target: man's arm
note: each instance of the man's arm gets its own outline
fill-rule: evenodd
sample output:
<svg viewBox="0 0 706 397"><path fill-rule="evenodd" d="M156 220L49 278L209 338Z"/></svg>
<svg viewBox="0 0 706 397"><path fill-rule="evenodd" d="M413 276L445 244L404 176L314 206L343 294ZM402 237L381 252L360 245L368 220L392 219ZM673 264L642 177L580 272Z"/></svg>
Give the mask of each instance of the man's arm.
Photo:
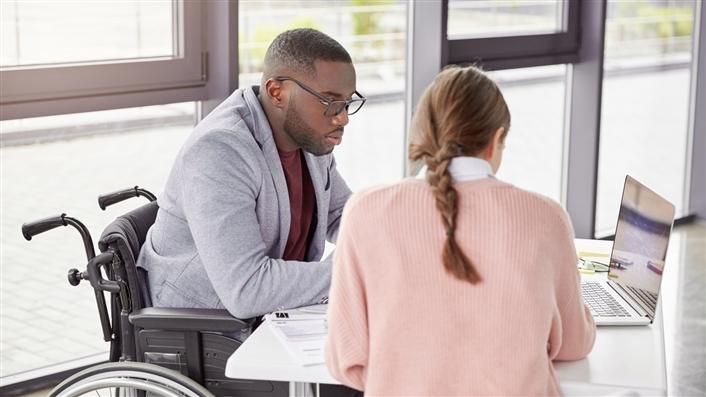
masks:
<svg viewBox="0 0 706 397"><path fill-rule="evenodd" d="M331 164L329 168L330 185L331 193L329 205L327 236L328 241L335 244L337 239L340 222L344 206L351 195L351 191L337 170L335 158L332 156Z"/></svg>
<svg viewBox="0 0 706 397"><path fill-rule="evenodd" d="M326 294L330 283L331 268L329 263L288 261L268 257L256 211L257 200L264 175L250 154L257 149L254 142L235 139L232 131L224 131L207 134L184 152L183 182L181 196L182 207L199 255L208 276L220 300L228 311L236 317L245 318L257 316L282 308L291 308L315 303Z"/></svg>

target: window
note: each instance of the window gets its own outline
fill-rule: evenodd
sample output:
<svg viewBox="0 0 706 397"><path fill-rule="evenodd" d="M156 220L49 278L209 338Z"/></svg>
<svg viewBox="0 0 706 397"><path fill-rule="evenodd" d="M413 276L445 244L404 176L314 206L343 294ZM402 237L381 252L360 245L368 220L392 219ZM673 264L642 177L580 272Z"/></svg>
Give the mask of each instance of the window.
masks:
<svg viewBox="0 0 706 397"><path fill-rule="evenodd" d="M579 2L561 1L479 1L445 0L449 7L444 10L442 44L443 64L482 62L487 68L503 69L575 62L579 45ZM470 21L482 21L476 23Z"/></svg>
<svg viewBox="0 0 706 397"><path fill-rule="evenodd" d="M679 1L667 3L629 2L609 1L607 13L598 184L595 225L597 235L613 234L625 175L630 174L675 204L677 208L677 217L685 215L684 198L688 128L689 94L694 1Z"/></svg>
<svg viewBox="0 0 706 397"><path fill-rule="evenodd" d="M540 67L514 69L490 72L490 77L500 86L511 113L511 127L505 142L506 146L503 156L503 163L498 172L498 177L519 187L537 192L561 202L562 174L562 159L564 147L564 105L566 81L566 65L552 65Z"/></svg>
<svg viewBox="0 0 706 397"><path fill-rule="evenodd" d="M178 56L178 43L173 40L174 21L172 17L174 4L170 1L132 2L103 1L99 2L65 2L8 0L0 3L3 28L0 67L12 67L135 59L140 58L169 57ZM62 24L56 24L57 15L62 16Z"/></svg>
<svg viewBox="0 0 706 397"><path fill-rule="evenodd" d="M205 28L215 24L203 22L225 3L177 0L73 2L7 0L0 2L0 157L1 268L0 283L0 376L3 386L106 359L107 343L102 341L92 290L86 283L74 289L65 281L68 267L85 268L85 256L80 239L73 229L64 228L35 237L30 244L20 234L21 223L64 212L85 222L96 242L102 229L113 217L140 204L132 200L103 212L97 208L96 195L137 184L159 194L177 152L195 121L195 100L208 98L208 49L220 56L223 50L215 45L206 48ZM218 83L224 73L211 80ZM221 17L215 25L225 24Z"/></svg>
<svg viewBox="0 0 706 397"><path fill-rule="evenodd" d="M3 107L2 120L113 108L201 99L205 97L204 85L207 78L207 56L203 48L202 19L202 3L180 0L163 0L147 2L63 2L39 1L27 2L14 0L1 2L2 30L0 61L0 103Z"/></svg>
<svg viewBox="0 0 706 397"><path fill-rule="evenodd" d="M448 0L448 38L479 37L491 37L517 35L556 33L564 30L563 13L564 9L562 0L505 0L501 1L485 0Z"/></svg>
<svg viewBox="0 0 706 397"><path fill-rule="evenodd" d="M4 146L0 150L0 243L2 247L0 251L0 377L4 383L10 376L21 377L28 371L81 359L103 361L107 359L108 343L103 341L92 287L85 281L76 287L69 286L66 276L68 268L75 267L84 272L86 259L81 239L73 228L59 228L34 237L31 242L25 241L20 232L22 223L62 213L80 219L89 229L96 244L102 230L114 217L142 204L141 199L132 199L103 211L98 208L96 199L99 194L139 185L155 193L161 192L174 158L184 139L192 130L195 107L193 103L115 110L0 122L0 136ZM32 139L54 138L52 142L34 143ZM69 140L55 140L67 136L74 136ZM42 135L42 131L52 131L51 135Z"/></svg>

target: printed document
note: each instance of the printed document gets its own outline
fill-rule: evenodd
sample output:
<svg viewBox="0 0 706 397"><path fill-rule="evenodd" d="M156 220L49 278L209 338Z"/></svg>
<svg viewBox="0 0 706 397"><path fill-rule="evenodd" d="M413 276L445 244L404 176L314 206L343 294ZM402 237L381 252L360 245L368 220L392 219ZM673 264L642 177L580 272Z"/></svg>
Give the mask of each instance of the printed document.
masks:
<svg viewBox="0 0 706 397"><path fill-rule="evenodd" d="M326 314L326 305L316 305L303 308L285 311L274 312L265 316L266 322L273 330L280 341L299 363L304 366L324 363L324 355L323 351L327 333Z"/></svg>

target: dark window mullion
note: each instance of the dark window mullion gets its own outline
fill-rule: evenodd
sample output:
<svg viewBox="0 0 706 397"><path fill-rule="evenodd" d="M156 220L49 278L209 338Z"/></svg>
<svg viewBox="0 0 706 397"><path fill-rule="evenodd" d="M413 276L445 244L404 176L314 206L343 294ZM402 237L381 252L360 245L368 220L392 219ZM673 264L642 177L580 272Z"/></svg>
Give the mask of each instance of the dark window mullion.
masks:
<svg viewBox="0 0 706 397"><path fill-rule="evenodd" d="M525 67L574 62L578 61L580 25L580 9L581 1L565 1L564 6L568 14L566 30L558 33L523 35L500 37L449 39L447 34L442 35L442 60L444 64L475 62L481 63L487 67L491 64L493 69ZM446 33L448 22L448 0L444 0L442 8L442 28Z"/></svg>
<svg viewBox="0 0 706 397"><path fill-rule="evenodd" d="M517 36L474 39L448 40L448 63L457 63L473 59L481 59L485 62L500 60L557 55L564 55L577 54L579 45L576 36L568 33L559 33L555 34Z"/></svg>

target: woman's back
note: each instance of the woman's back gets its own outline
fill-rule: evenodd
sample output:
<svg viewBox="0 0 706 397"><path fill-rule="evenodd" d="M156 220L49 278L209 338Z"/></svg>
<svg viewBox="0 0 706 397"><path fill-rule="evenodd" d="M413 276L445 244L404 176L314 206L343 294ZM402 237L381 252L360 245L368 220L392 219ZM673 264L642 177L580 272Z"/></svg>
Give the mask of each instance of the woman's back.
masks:
<svg viewBox="0 0 706 397"><path fill-rule="evenodd" d="M595 331L592 319L580 298L572 231L564 211L552 201L491 178L453 184L458 194L455 239L481 278L481 282L474 284L451 275L442 264L441 251L447 238L431 187L423 180L409 179L394 185L369 190L356 194L347 205L335 256L330 308L328 362L334 376L373 395L401 395L558 394L551 359L576 359L584 356L592 347Z"/></svg>

